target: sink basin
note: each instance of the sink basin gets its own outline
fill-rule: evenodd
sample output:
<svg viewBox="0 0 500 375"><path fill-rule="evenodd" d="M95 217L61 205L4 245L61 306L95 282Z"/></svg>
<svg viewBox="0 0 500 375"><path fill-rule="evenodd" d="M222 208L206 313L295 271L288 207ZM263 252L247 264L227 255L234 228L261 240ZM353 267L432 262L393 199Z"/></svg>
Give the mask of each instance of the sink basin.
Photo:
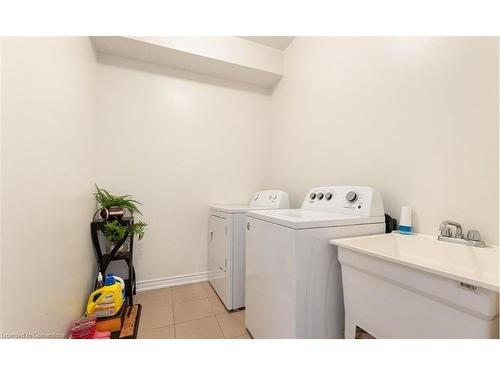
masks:
<svg viewBox="0 0 500 375"><path fill-rule="evenodd" d="M341 264L346 315L345 337L353 337L357 325L378 338L498 338L499 249L495 247L477 248L460 244L437 241L436 237L418 234L412 235L390 234L331 240L332 244L338 247L339 260Z"/></svg>

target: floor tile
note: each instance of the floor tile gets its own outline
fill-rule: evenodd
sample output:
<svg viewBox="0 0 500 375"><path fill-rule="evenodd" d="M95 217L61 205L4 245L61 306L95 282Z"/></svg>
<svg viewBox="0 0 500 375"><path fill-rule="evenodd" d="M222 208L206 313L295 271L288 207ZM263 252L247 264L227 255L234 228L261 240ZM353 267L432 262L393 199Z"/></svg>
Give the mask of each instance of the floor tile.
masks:
<svg viewBox="0 0 500 375"><path fill-rule="evenodd" d="M178 304L174 304L174 319L175 323L179 323L202 318L214 315L208 299L200 299L202 300L197 300Z"/></svg>
<svg viewBox="0 0 500 375"><path fill-rule="evenodd" d="M140 325L140 329L145 330L171 325L174 323L173 316L173 306L163 307L151 307L143 306L141 313Z"/></svg>
<svg viewBox="0 0 500 375"><path fill-rule="evenodd" d="M162 293L167 293L172 291L173 287L163 287L159 288L140 291L137 292L137 295L153 294Z"/></svg>
<svg viewBox="0 0 500 375"><path fill-rule="evenodd" d="M226 314L228 313L228 311L225 307L223 303L219 298L220 297L215 296L208 299L212 309L215 315Z"/></svg>
<svg viewBox="0 0 500 375"><path fill-rule="evenodd" d="M172 292L171 288L166 288L164 289L159 289L154 291L142 292L137 294L134 298L134 303L140 304L144 307L166 307L172 304Z"/></svg>
<svg viewBox="0 0 500 375"><path fill-rule="evenodd" d="M252 339L250 335L248 333L246 334L232 338L235 339Z"/></svg>
<svg viewBox="0 0 500 375"><path fill-rule="evenodd" d="M224 338L221 330L216 318L212 316L210 317L204 318L183 323L175 324L175 334L177 339L213 339Z"/></svg>
<svg viewBox="0 0 500 375"><path fill-rule="evenodd" d="M231 338L243 335L247 333L245 325L245 314L244 316L245 311L240 311L216 316L224 335L225 338Z"/></svg>
<svg viewBox="0 0 500 375"><path fill-rule="evenodd" d="M218 297L212 286L207 282L203 282L205 283L201 283L207 294L207 295L209 298L214 297Z"/></svg>
<svg viewBox="0 0 500 375"><path fill-rule="evenodd" d="M188 302L201 299L207 299L207 293L205 287L200 283L195 284L191 284L175 287L173 289L173 301L175 304Z"/></svg>
<svg viewBox="0 0 500 375"><path fill-rule="evenodd" d="M138 335L139 340L140 339L174 339L175 337L174 327L175 326L171 325L169 326L163 327L146 330L141 330Z"/></svg>
<svg viewBox="0 0 500 375"><path fill-rule="evenodd" d="M209 283L207 282L197 282L193 283L189 283L178 285L172 287L173 290L177 289L195 288L203 288Z"/></svg>

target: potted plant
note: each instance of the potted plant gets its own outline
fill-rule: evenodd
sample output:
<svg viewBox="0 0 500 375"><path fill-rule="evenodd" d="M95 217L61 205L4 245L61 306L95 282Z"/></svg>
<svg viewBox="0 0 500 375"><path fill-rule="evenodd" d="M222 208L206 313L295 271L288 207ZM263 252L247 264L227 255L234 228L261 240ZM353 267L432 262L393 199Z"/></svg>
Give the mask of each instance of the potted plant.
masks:
<svg viewBox="0 0 500 375"><path fill-rule="evenodd" d="M148 225L141 221L131 224L127 224L120 220L127 210L129 215L133 217L134 213L142 214L136 205L142 204L129 196L131 195L123 195L119 196L111 194L105 189L101 188L96 184L96 191L95 196L98 204L98 208L94 215L94 219L98 212L103 220L105 220L103 232L104 236L108 241L107 252L109 253L116 244L126 236L129 236L117 253L126 253L128 250L128 244L131 238L137 236L138 240L142 240L144 236L144 228Z"/></svg>
<svg viewBox="0 0 500 375"><path fill-rule="evenodd" d="M128 226L122 224L117 220L116 220L106 222L104 228L103 232L105 237L109 242L110 246L108 252L121 240L128 234L127 240L118 251L117 254L124 253L128 252L128 243L132 237L137 235L138 240L142 240L144 236L144 228L148 225L141 221L132 224Z"/></svg>
<svg viewBox="0 0 500 375"><path fill-rule="evenodd" d="M116 196L111 194L105 189L100 188L96 183L96 192L95 194L96 200L99 206L94 215L99 212L100 216L105 220L114 219L121 219L124 215L126 209L132 217L135 212L142 214L136 205L142 204L134 199L129 195Z"/></svg>

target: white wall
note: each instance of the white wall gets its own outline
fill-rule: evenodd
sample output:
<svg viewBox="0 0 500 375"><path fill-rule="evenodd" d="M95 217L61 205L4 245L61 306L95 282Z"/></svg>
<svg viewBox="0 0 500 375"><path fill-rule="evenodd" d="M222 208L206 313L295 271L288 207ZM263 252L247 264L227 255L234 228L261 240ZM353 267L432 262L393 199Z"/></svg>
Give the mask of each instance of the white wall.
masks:
<svg viewBox="0 0 500 375"><path fill-rule="evenodd" d="M195 73L232 81L243 82L264 87L270 89L275 86L282 76L282 51L248 41L235 37L133 37L99 36L91 38L96 49L99 53L117 56Z"/></svg>
<svg viewBox="0 0 500 375"><path fill-rule="evenodd" d="M92 282L95 263L89 235L89 222L93 209L91 194L93 190L95 139L95 57L89 38L2 38L2 118L1 151L2 173L2 235L1 239L2 255L2 328L4 334L64 334L73 320L81 315Z"/></svg>
<svg viewBox="0 0 500 375"><path fill-rule="evenodd" d="M411 205L414 209L414 230L427 233L436 233L440 222L445 219L457 220L468 228L479 229L489 243L498 243L498 38L303 38L295 39L285 53L284 77L275 90L272 99L272 135L270 183L291 193L292 203L298 205L309 187L333 184L371 185L381 191L388 214L398 217L401 205Z"/></svg>
<svg viewBox="0 0 500 375"><path fill-rule="evenodd" d="M135 262L138 280L142 281L207 271L207 229L209 205L215 203L247 203L254 191L265 187L266 154L269 125L269 96L254 88L190 73L106 55L99 58L98 75L98 153L100 157L99 176L96 182L118 194L130 194L143 203L144 220L150 224L146 229L146 235L135 253Z"/></svg>
<svg viewBox="0 0 500 375"><path fill-rule="evenodd" d="M220 37L134 37L133 39L155 44L169 48L173 48L188 53L227 62L238 65L260 70L281 74L283 67L282 51L236 37Z"/></svg>

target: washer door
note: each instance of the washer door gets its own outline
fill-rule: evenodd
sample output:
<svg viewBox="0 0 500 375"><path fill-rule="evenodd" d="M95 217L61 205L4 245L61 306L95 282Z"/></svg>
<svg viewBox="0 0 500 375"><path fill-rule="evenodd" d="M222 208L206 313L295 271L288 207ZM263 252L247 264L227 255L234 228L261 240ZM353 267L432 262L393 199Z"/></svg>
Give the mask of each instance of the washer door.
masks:
<svg viewBox="0 0 500 375"><path fill-rule="evenodd" d="M214 215L210 215L209 247L209 281L221 299L228 309L231 309L230 294L228 264L230 245L227 219Z"/></svg>

